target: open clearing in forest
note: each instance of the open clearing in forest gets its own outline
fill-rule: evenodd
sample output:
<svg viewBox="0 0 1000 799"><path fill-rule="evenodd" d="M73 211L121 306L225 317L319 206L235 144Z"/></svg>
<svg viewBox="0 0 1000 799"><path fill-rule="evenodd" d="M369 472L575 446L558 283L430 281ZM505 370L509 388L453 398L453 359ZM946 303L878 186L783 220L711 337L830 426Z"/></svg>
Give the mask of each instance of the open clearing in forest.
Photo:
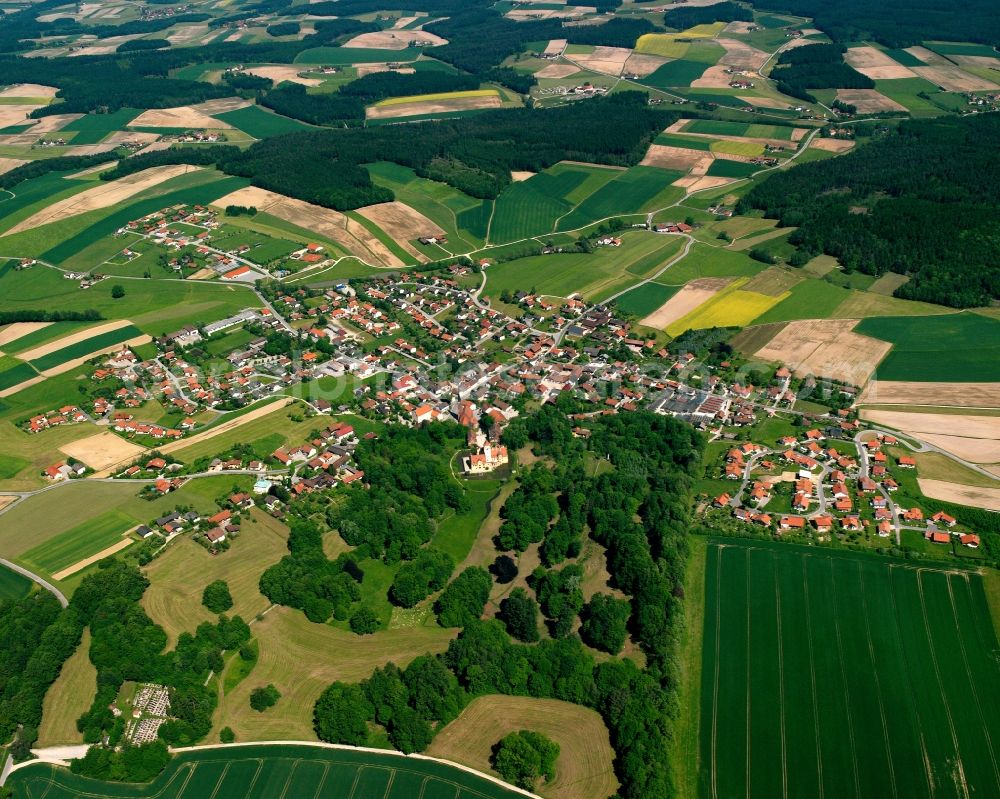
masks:
<svg viewBox="0 0 1000 799"><path fill-rule="evenodd" d="M689 282L655 311L639 321L641 325L662 330L675 321L683 317L707 301L733 281L731 278L700 278Z"/></svg>
<svg viewBox="0 0 1000 799"><path fill-rule="evenodd" d="M175 177L201 169L195 166L176 164L149 168L112 181L98 183L94 187L54 203L10 228L4 235L9 235L59 221L91 211L108 208Z"/></svg>
<svg viewBox="0 0 1000 799"><path fill-rule="evenodd" d="M700 713L700 795L707 797L819 797L896 796L921 799L933 796L1000 796L1000 778L993 754L1000 737L1000 697L993 688L1000 676L995 654L998 645L981 576L974 572L921 568L858 553L838 553L769 542L743 543L733 539L708 542Z"/></svg>
<svg viewBox="0 0 1000 799"><path fill-rule="evenodd" d="M215 201L215 206L242 205L255 207L261 211L311 231L337 244L353 255L370 264L396 267L403 266L402 261L381 241L362 224L337 211L255 187L244 187Z"/></svg>
<svg viewBox="0 0 1000 799"><path fill-rule="evenodd" d="M17 799L46 796L50 799L109 796L133 799L152 796L162 799L300 799L312 796L327 799L509 799L523 799L524 794L495 781L444 762L375 750L282 744L254 746L241 745L183 751L172 758L164 771L151 784L107 783L72 774L68 769L39 762L13 773L9 782Z"/></svg>
<svg viewBox="0 0 1000 799"><path fill-rule="evenodd" d="M993 511L1000 511L1000 488L991 488L977 487L937 480L918 478L918 484L922 493L929 497L953 503L986 509Z"/></svg>
<svg viewBox="0 0 1000 799"><path fill-rule="evenodd" d="M501 107L502 101L497 90L471 90L466 92L459 92L437 95L416 96L412 98L397 98L366 108L365 114L367 119L381 119L406 117L429 114L434 114L495 108Z"/></svg>
<svg viewBox="0 0 1000 799"><path fill-rule="evenodd" d="M506 734L520 730L531 730L544 734L561 747L555 766L555 779L540 788L548 799L603 799L614 794L618 787L612 766L614 755L607 730L600 716L593 710L571 703L550 699L490 695L476 698L462 712L460 716L437 734L426 754L472 767L491 774L490 761L492 747Z"/></svg>
<svg viewBox="0 0 1000 799"><path fill-rule="evenodd" d="M756 353L756 358L785 364L798 376L804 377L809 375L840 380L852 385L863 386L891 347L885 342L853 332L857 320L799 320L790 322L787 326Z"/></svg>
<svg viewBox="0 0 1000 799"><path fill-rule="evenodd" d="M424 31L391 29L360 34L341 45L346 48L393 50L407 50L415 41L428 42L432 46L446 45L448 41L439 36ZM387 54L387 58L392 57Z"/></svg>
<svg viewBox="0 0 1000 799"><path fill-rule="evenodd" d="M83 743L83 737L76 727L76 720L89 709L97 690L97 670L90 661L89 652L91 635L89 627L84 629L81 641L74 653L64 663L58 677L45 694L43 705L42 722L38 729L38 746L43 747L62 745L71 745Z"/></svg>

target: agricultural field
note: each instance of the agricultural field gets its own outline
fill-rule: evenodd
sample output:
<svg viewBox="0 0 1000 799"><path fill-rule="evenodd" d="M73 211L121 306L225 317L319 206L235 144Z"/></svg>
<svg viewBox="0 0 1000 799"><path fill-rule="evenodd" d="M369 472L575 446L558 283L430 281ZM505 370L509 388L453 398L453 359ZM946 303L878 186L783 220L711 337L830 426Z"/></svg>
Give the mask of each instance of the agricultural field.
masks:
<svg viewBox="0 0 1000 799"><path fill-rule="evenodd" d="M504 291L530 290L534 293L567 298L570 294L579 293L589 300L598 300L654 274L681 250L682 241L675 238L638 233L625 233L621 248L599 248L593 253L568 253L526 257L494 265L489 268L485 293L494 298Z"/></svg>
<svg viewBox="0 0 1000 799"><path fill-rule="evenodd" d="M968 312L928 317L882 317L863 320L856 328L857 332L893 343L893 348L878 368L878 378L889 381L956 382L988 383L1000 381L1000 321Z"/></svg>
<svg viewBox="0 0 1000 799"><path fill-rule="evenodd" d="M74 133L71 140L73 145L88 144L97 144L114 131L123 130L140 112L135 109L125 108L112 113L100 114L88 114L69 123L60 129L61 133Z"/></svg>
<svg viewBox="0 0 1000 799"><path fill-rule="evenodd" d="M28 578L3 566L0 566L0 601L20 599L28 594L31 589L32 583Z"/></svg>
<svg viewBox="0 0 1000 799"><path fill-rule="evenodd" d="M139 329L131 325L126 325L82 340L65 347L53 351L31 361L31 365L40 372L60 366L68 362L143 335Z"/></svg>
<svg viewBox="0 0 1000 799"><path fill-rule="evenodd" d="M128 515L116 510L108 510L100 515L70 529L20 554L17 559L25 566L32 570L51 575L91 556L121 541L125 533L136 525Z"/></svg>
<svg viewBox="0 0 1000 799"><path fill-rule="evenodd" d="M802 319L822 319L828 317L849 295L848 290L831 284L825 280L806 279L791 287L787 297L752 321L754 325Z"/></svg>
<svg viewBox="0 0 1000 799"><path fill-rule="evenodd" d="M623 313L636 316L642 318L653 312L678 292L679 287L665 285L655 282L649 282L635 288L618 298L615 302L616 307Z"/></svg>
<svg viewBox="0 0 1000 799"><path fill-rule="evenodd" d="M243 108L214 115L214 118L244 132L257 139L310 129L310 126L300 121L285 117L256 105L251 105Z"/></svg>
<svg viewBox="0 0 1000 799"><path fill-rule="evenodd" d="M250 799L254 797L292 797L321 796L335 799L411 799L420 795L428 799L512 799L523 795L501 784L443 762L364 750L315 746L265 745L189 751L176 756L150 786L111 784L71 774L67 769L41 763L16 771L8 781L15 799L27 799L44 795L50 799L79 799L86 796L146 797L151 795L163 799Z"/></svg>
<svg viewBox="0 0 1000 799"><path fill-rule="evenodd" d="M1000 778L992 764L992 742L1000 732L1000 707L992 687L998 678L995 637L981 575L971 572L918 569L868 556L819 552L794 546L711 541L708 552L700 707L701 766L699 794L706 797L741 796L937 796L992 795L1000 791Z"/></svg>
<svg viewBox="0 0 1000 799"><path fill-rule="evenodd" d="M636 166L618 174L615 178L600 187L585 199L570 213L560 219L556 229L564 231L577 229L593 222L624 213L643 213L667 206L684 196L683 190L669 184L684 176L682 172L643 166Z"/></svg>
<svg viewBox="0 0 1000 799"><path fill-rule="evenodd" d="M692 311L669 325L665 330L669 336L676 337L687 330L729 326L745 326L784 298L788 292L775 296L743 289L748 280L741 278L736 280L709 300Z"/></svg>

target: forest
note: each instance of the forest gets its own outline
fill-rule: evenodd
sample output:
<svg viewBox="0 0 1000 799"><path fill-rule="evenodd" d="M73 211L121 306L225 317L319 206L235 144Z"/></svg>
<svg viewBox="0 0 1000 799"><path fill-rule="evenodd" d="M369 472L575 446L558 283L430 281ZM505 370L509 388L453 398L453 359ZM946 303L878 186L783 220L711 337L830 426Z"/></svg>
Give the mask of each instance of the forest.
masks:
<svg viewBox="0 0 1000 799"><path fill-rule="evenodd" d="M909 47L927 40L970 41L996 46L1000 43L1000 21L995 0L968 0L962 3L959 13L953 0L924 0L916 4L910 0L791 0L755 0L754 5L759 10L770 10L815 18L816 26L838 42L854 42L872 38L891 48Z"/></svg>
<svg viewBox="0 0 1000 799"><path fill-rule="evenodd" d="M214 164L227 173L249 178L257 186L338 210L346 210L394 199L391 191L373 184L363 164L389 160L414 169L418 175L446 183L476 198L495 198L511 181L511 170L540 171L564 159L623 166L638 164L656 134L680 117L677 113L647 106L645 93L623 92L582 103L547 110L507 109L485 112L472 117L419 124L419 137L414 125L341 130L332 129L289 134L260 141L243 151L229 145L204 149L174 148L121 160L115 168L101 174L102 179L114 179L153 166L175 163Z"/></svg>
<svg viewBox="0 0 1000 799"><path fill-rule="evenodd" d="M786 50L780 56L771 76L777 83L778 90L791 96L811 102L816 102L816 98L809 93L808 89L840 88L851 89L871 89L875 87L874 81L845 63L843 57L846 47L834 44L816 44L810 46Z"/></svg>
<svg viewBox="0 0 1000 799"><path fill-rule="evenodd" d="M406 752L420 751L475 696L498 693L562 699L595 708L606 721L616 753L615 767L624 799L673 796L668 749L676 702L675 658L686 561L690 485L699 463L702 439L691 427L674 419L643 412L587 420L593 432L588 442L573 437L567 413L575 401L567 398L526 418L521 416L508 429L510 446L529 440L537 454L553 456L555 468L537 467L522 475L521 484L504 506L505 521L533 526L529 538L548 540L559 524L551 524L552 515L573 517L569 527L589 525L592 537L605 547L613 585L630 596L629 602L599 593L586 605L579 590L580 568L576 563L555 567L564 557L551 558L528 579L534 596L518 588L502 605L498 620L479 620L489 590L475 570L465 572L444 593L436 608L447 613L447 623L462 622L462 630L444 655L419 657L403 670L390 663L359 684L333 683L315 704L315 732L324 741L362 745L369 743L370 723L382 724L394 746ZM639 668L633 660L615 658L599 663L573 631L577 616L584 622L580 632L593 647L617 656L628 634L646 654L646 668ZM586 454L609 459L614 470L596 477L587 477L583 460ZM540 609L551 635L539 641L534 622ZM521 548L516 531L513 540L499 545ZM530 646L512 641L511 637L538 642ZM555 492L569 497L554 502Z"/></svg>
<svg viewBox="0 0 1000 799"><path fill-rule="evenodd" d="M891 271L911 277L894 295L957 307L983 306L1000 297L1000 269L996 257L1000 243L1000 198L996 190L995 154L1000 146L1000 119L993 114L906 122L844 156L774 173L740 199L739 213L760 209L766 216L779 219L782 226L798 227L788 240L808 255L823 253L837 257L846 270L878 276Z"/></svg>
<svg viewBox="0 0 1000 799"><path fill-rule="evenodd" d="M667 26L674 29L683 30L697 25L715 22L752 21L753 17L752 9L729 0L706 6L676 8L667 11L664 16L664 21Z"/></svg>

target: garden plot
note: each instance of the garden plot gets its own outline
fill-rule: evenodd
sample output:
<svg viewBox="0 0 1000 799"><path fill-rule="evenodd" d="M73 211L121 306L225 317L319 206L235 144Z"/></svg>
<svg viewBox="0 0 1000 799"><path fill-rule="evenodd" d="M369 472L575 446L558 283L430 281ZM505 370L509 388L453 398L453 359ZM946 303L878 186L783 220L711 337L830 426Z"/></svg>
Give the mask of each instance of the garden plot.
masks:
<svg viewBox="0 0 1000 799"><path fill-rule="evenodd" d="M845 55L845 62L857 71L874 80L907 78L914 77L915 73L911 69L900 64L894 60L883 51L871 46L847 48Z"/></svg>
<svg viewBox="0 0 1000 799"><path fill-rule="evenodd" d="M4 234L9 235L59 221L91 211L111 207L142 192L170 179L201 168L189 165L177 164L149 168L113 181L101 183L80 193L54 203L17 224Z"/></svg>
<svg viewBox="0 0 1000 799"><path fill-rule="evenodd" d="M888 112L908 112L904 106L873 89L838 89L836 97L837 101L854 106L859 114L874 114Z"/></svg>
<svg viewBox="0 0 1000 799"><path fill-rule="evenodd" d="M852 332L858 320L802 320L791 322L765 346L756 352L756 357L785 364L799 376L813 376L835 379L852 385L863 386L891 348L890 343Z"/></svg>

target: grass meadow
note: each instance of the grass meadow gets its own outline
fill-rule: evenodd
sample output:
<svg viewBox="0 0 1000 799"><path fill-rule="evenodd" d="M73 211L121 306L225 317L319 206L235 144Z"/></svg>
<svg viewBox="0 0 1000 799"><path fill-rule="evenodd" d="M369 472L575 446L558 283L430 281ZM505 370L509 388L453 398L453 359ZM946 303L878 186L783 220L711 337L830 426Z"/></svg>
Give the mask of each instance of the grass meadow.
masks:
<svg viewBox="0 0 1000 799"><path fill-rule="evenodd" d="M709 543L700 706L700 797L863 796L947 797L1000 795L1000 781L992 746L1000 732L1000 698L993 688L998 680L997 644L981 576L974 572L939 571L862 555L836 554L793 546L730 541Z"/></svg>
<svg viewBox="0 0 1000 799"><path fill-rule="evenodd" d="M76 727L76 720L91 707L96 691L97 683L97 672L89 657L91 635L89 628L85 628L79 645L74 653L64 663L58 677L45 694L43 705L42 721L38 729L40 746L72 745L83 743L83 737Z"/></svg>
<svg viewBox="0 0 1000 799"><path fill-rule="evenodd" d="M389 753L288 745L267 745L186 752L174 757L165 770L149 785L106 783L72 774L68 769L41 763L16 772L8 782L16 799L46 795L47 799L75 799L86 796L142 797L155 796L159 799L249 799L253 797L297 797L320 796L330 799L512 799L524 794L448 764Z"/></svg>
<svg viewBox="0 0 1000 799"><path fill-rule="evenodd" d="M307 130L312 127L299 121L266 110L256 105L252 105L244 108L215 115L214 118L227 123L257 139L261 139L282 134Z"/></svg>
<svg viewBox="0 0 1000 799"><path fill-rule="evenodd" d="M581 202L574 210L559 221L558 230L574 230L592 223L615 215L643 213L669 205L682 197L685 191L670 184L682 176L682 172L651 167L637 166L620 173Z"/></svg>
<svg viewBox="0 0 1000 799"><path fill-rule="evenodd" d="M32 581L18 573L0 565L0 602L7 600L14 600L19 599L27 595L31 588Z"/></svg>
<svg viewBox="0 0 1000 799"><path fill-rule="evenodd" d="M862 320L854 331L893 343L893 348L878 367L878 379L885 380L959 382L1000 382L1000 320L966 312L927 317L881 317Z"/></svg>
<svg viewBox="0 0 1000 799"><path fill-rule="evenodd" d="M654 311L662 305L679 290L679 286L669 286L654 282L650 282L637 287L618 298L615 302L616 307L623 313L629 314L641 318L646 316Z"/></svg>
<svg viewBox="0 0 1000 799"><path fill-rule="evenodd" d="M116 510L109 510L100 515L57 535L25 552L18 557L19 561L31 569L50 574L56 573L121 541L124 533L136 525L129 515Z"/></svg>

